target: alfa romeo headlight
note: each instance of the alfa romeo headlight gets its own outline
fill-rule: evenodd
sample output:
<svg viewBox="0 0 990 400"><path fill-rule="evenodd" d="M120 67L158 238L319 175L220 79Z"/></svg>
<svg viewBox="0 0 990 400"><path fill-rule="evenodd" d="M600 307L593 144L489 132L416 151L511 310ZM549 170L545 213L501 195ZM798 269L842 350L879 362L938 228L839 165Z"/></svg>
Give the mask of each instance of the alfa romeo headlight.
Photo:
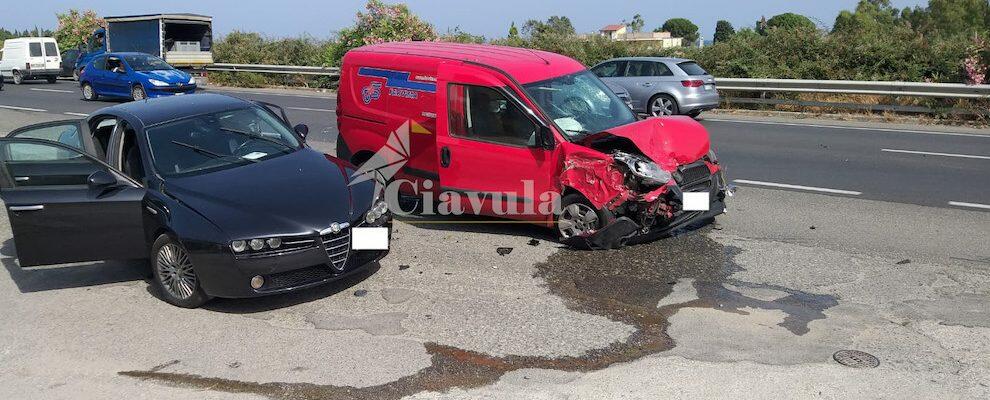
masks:
<svg viewBox="0 0 990 400"><path fill-rule="evenodd" d="M149 79L149 83L157 87L169 86L169 84L165 82L159 80L153 79Z"/></svg>
<svg viewBox="0 0 990 400"><path fill-rule="evenodd" d="M379 200L366 214L365 221L369 224L373 224L383 217L388 211L388 207L387 202Z"/></svg>

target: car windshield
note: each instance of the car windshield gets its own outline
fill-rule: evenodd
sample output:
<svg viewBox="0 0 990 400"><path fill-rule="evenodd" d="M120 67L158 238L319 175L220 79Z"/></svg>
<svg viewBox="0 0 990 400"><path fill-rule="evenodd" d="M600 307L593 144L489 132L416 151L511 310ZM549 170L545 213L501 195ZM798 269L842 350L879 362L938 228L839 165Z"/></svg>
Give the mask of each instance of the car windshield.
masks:
<svg viewBox="0 0 990 400"><path fill-rule="evenodd" d="M127 55L123 57L129 66L135 71L147 71L170 70L174 68L163 60L157 57L149 55Z"/></svg>
<svg viewBox="0 0 990 400"><path fill-rule="evenodd" d="M263 161L291 153L301 148L301 142L289 128L269 112L258 107L247 108L197 116L168 123L148 129L147 134L156 170L163 176L194 176Z"/></svg>
<svg viewBox="0 0 990 400"><path fill-rule="evenodd" d="M580 72L526 85L523 86L527 92L567 135L573 138L600 132L637 121L636 117L627 105L614 94L602 81L589 71L585 70Z"/></svg>

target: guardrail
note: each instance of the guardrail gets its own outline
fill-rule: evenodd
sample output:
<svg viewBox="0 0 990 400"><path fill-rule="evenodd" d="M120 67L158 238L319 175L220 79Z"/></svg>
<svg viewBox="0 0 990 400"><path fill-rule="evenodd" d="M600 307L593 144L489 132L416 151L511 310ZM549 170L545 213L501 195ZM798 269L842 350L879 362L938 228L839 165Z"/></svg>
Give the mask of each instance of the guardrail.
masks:
<svg viewBox="0 0 990 400"><path fill-rule="evenodd" d="M990 85L973 85L942 83L896 82L868 81L828 80L763 79L739 78L717 78L716 83L720 90L771 92L822 93L922 97L953 98L990 98Z"/></svg>
<svg viewBox="0 0 990 400"><path fill-rule="evenodd" d="M324 76L333 77L339 76L339 68L331 67L297 66L275 65L234 64L220 63L216 63L205 68L207 71L226 72L247 72L273 74L298 75Z"/></svg>

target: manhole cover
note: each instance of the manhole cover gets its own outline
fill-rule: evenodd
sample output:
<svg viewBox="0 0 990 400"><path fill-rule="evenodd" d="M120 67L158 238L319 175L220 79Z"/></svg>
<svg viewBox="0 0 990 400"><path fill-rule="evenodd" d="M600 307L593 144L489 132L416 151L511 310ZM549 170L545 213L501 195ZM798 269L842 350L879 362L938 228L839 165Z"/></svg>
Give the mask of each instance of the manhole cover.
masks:
<svg viewBox="0 0 990 400"><path fill-rule="evenodd" d="M858 368L874 368L879 366L880 362L875 356L861 351L851 350L843 350L834 353L833 358L836 362L849 367Z"/></svg>

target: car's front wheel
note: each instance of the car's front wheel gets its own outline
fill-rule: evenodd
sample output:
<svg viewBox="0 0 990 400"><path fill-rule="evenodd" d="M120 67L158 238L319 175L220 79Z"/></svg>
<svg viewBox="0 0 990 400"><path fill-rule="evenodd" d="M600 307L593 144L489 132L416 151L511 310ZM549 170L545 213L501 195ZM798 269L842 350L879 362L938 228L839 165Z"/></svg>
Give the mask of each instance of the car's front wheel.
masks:
<svg viewBox="0 0 990 400"><path fill-rule="evenodd" d="M134 85L131 92L132 96L132 100L136 101L145 100L147 97L146 93L144 89L141 85Z"/></svg>
<svg viewBox="0 0 990 400"><path fill-rule="evenodd" d="M16 85L20 85L22 84L24 79L20 72L18 71L13 71L12 74L13 83Z"/></svg>
<svg viewBox="0 0 990 400"><path fill-rule="evenodd" d="M153 246L151 256L152 280L160 296L169 303L184 308L198 308L211 299L201 287L191 259L188 253L180 243L169 235L164 234L158 237Z"/></svg>
<svg viewBox="0 0 990 400"><path fill-rule="evenodd" d="M561 209L557 217L556 225L559 238L563 241L592 234L611 223L615 218L608 210L597 209L586 199L581 194L573 193L563 197L561 201Z"/></svg>
<svg viewBox="0 0 990 400"><path fill-rule="evenodd" d="M94 101L98 99L98 95L95 91L91 84L85 82L82 86L82 92L84 100L89 101Z"/></svg>
<svg viewBox="0 0 990 400"><path fill-rule="evenodd" d="M659 94L650 99L648 113L653 116L662 116L679 115L679 108L675 99L669 95L663 94Z"/></svg>

